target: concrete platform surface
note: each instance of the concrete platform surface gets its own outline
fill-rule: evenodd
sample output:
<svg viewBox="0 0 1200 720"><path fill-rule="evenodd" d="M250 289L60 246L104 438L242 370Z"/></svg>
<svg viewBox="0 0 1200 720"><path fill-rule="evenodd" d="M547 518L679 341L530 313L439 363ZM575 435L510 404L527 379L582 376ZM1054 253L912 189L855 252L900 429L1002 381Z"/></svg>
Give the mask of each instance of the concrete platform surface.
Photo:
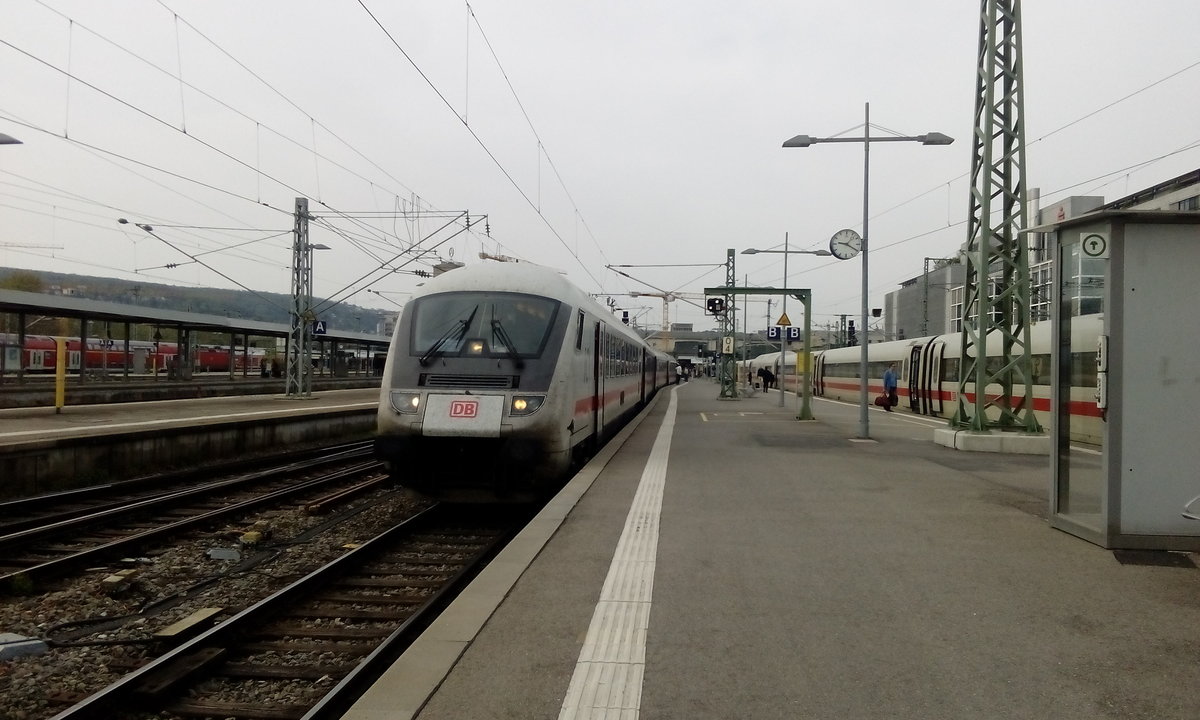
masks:
<svg viewBox="0 0 1200 720"><path fill-rule="evenodd" d="M66 406L58 414L53 407L17 408L0 409L0 447L39 440L106 435L152 428L184 427L258 417L272 417L375 407L380 394L377 388L358 389L315 392L309 398L292 398L285 395L252 395L89 405Z"/></svg>
<svg viewBox="0 0 1200 720"><path fill-rule="evenodd" d="M1049 459L1033 455L959 452L932 441L942 423L900 414L871 413L871 440L858 440L858 408L825 401L814 403L815 422L798 422L794 406L780 409L776 395L721 402L712 383L697 380L663 394L618 450L594 463L504 556L497 571L458 600L446 616L347 715L347 720L503 718L828 718L832 719L1041 718L1092 720L1099 718L1200 718L1200 576L1188 554L1123 554L1124 565L1110 552L1048 527Z"/></svg>

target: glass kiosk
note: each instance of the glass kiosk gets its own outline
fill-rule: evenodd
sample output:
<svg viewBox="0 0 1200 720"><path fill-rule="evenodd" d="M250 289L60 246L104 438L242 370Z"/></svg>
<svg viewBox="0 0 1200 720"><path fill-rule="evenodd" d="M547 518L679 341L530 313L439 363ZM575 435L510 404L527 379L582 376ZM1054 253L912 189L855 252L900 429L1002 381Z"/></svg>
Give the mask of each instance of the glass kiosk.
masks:
<svg viewBox="0 0 1200 720"><path fill-rule="evenodd" d="M1052 362L1055 378L1053 388L1051 525L1107 548L1200 550L1200 522L1184 517L1184 507L1200 493L1200 309L1195 302L1200 261L1200 212L1101 210L1034 230L1047 231L1056 259Z"/></svg>

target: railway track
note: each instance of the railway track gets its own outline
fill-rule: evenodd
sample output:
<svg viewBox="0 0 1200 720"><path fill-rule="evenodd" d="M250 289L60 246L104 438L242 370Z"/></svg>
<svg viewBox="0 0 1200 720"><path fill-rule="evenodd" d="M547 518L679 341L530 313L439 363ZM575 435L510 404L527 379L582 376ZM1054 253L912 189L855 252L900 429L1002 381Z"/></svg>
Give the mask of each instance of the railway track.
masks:
<svg viewBox="0 0 1200 720"><path fill-rule="evenodd" d="M115 556L134 554L147 544L230 517L301 496L317 494L330 488L346 491L362 492L388 480L380 462L363 459L362 448L327 457L289 464L190 487L150 495L128 501L95 501L93 513L70 508L59 519L0 536L0 590L29 592L44 581ZM336 501L318 498L318 504Z"/></svg>
<svg viewBox="0 0 1200 720"><path fill-rule="evenodd" d="M119 716L123 713L164 713L172 717L268 718L293 720L338 717L382 670L395 659L528 518L524 513L500 516L493 507L484 511L436 506L396 526L57 715L54 720Z"/></svg>
<svg viewBox="0 0 1200 720"><path fill-rule="evenodd" d="M0 537L23 530L55 523L168 495L183 489L208 484L213 476L231 476L261 472L278 472L290 468L315 467L318 460L330 462L357 457L370 457L372 442L366 441L264 456L248 460L244 459L52 493L0 502Z"/></svg>

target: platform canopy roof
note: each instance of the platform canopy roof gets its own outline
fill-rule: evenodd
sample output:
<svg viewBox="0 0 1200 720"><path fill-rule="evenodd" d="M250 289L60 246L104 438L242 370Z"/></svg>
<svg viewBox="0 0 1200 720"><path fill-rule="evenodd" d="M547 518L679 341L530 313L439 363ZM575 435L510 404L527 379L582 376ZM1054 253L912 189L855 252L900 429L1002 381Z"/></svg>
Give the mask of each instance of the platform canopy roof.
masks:
<svg viewBox="0 0 1200 720"><path fill-rule="evenodd" d="M0 312L43 315L92 321L125 322L241 335L246 334L259 336L288 337L290 330L288 325L213 315L147 307L67 296L0 289ZM389 343L390 337L367 333L339 331L335 328L328 328L326 334L315 338L376 345Z"/></svg>

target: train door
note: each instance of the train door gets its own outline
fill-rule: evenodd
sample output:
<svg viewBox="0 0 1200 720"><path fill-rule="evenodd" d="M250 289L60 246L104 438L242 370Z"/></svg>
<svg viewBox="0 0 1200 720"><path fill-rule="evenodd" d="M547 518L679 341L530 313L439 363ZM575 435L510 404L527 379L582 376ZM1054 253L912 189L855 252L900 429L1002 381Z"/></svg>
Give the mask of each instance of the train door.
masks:
<svg viewBox="0 0 1200 720"><path fill-rule="evenodd" d="M592 416L593 430L598 443L602 436L604 414L604 407L605 375L607 371L607 365L606 361L608 349L604 323L599 321L595 323L594 334L594 354L593 358L594 372L594 385L592 391Z"/></svg>
<svg viewBox="0 0 1200 720"><path fill-rule="evenodd" d="M640 371L640 406L645 404L647 397L647 373L652 359L648 357L644 347L640 351L640 361L639 365Z"/></svg>
<svg viewBox="0 0 1200 720"><path fill-rule="evenodd" d="M920 371L923 365L922 360L923 350L923 346L914 346L910 348L910 353L908 373L908 390L910 411L917 413L921 413L921 402L919 382L921 373Z"/></svg>
<svg viewBox="0 0 1200 720"><path fill-rule="evenodd" d="M922 406L920 411L924 414L933 415L941 415L944 411L941 381L945 350L945 341L936 340L927 344L924 349L921 377L921 390Z"/></svg>
<svg viewBox="0 0 1200 720"><path fill-rule="evenodd" d="M813 373L812 380L813 384L812 391L815 396L824 396L824 355L818 355L815 359L813 367Z"/></svg>

